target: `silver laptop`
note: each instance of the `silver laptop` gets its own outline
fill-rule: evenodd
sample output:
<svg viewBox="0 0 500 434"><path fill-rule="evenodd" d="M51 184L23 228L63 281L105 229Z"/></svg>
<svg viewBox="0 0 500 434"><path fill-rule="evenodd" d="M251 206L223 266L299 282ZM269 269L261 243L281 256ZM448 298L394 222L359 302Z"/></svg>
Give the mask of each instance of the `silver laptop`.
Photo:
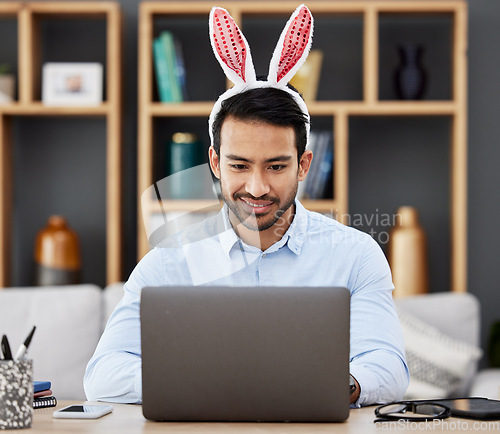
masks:
<svg viewBox="0 0 500 434"><path fill-rule="evenodd" d="M302 422L341 422L349 417L349 352L350 294L346 288L318 287L219 287L197 286L145 288L142 292L140 312L141 318L143 413L147 419L158 421L279 421Z"/></svg>

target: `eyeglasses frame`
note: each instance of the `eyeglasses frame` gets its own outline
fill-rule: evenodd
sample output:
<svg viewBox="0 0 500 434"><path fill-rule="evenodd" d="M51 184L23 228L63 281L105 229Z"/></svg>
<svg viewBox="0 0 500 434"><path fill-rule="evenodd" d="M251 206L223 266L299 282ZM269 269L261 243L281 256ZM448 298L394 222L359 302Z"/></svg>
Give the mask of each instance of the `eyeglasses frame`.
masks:
<svg viewBox="0 0 500 434"><path fill-rule="evenodd" d="M375 414L378 418L373 422L382 422L403 420L404 421L415 421L415 422L436 420L443 419L447 418L451 416L451 409L443 404L437 403L434 401L399 401L385 404L378 406L375 410ZM415 408L419 405L432 405L443 409L442 413L435 416L427 416L407 418L390 414L384 415L379 413L381 409L390 405L396 405L398 404L407 406L411 406L411 410L415 412ZM404 410L407 411L408 407Z"/></svg>

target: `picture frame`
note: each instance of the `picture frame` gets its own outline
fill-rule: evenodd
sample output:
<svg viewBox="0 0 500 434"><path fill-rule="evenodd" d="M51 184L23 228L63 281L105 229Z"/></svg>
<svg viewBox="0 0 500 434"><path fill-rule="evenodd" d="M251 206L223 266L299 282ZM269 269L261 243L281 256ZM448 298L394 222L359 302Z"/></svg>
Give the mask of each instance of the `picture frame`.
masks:
<svg viewBox="0 0 500 434"><path fill-rule="evenodd" d="M103 100L103 66L99 63L44 63L42 71L42 104L50 106L96 106L101 104Z"/></svg>

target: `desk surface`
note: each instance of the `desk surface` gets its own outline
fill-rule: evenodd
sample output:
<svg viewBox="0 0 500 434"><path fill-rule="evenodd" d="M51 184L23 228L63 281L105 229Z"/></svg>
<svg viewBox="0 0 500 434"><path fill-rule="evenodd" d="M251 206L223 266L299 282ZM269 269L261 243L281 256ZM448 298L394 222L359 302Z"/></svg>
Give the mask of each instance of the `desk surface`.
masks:
<svg viewBox="0 0 500 434"><path fill-rule="evenodd" d="M321 423L310 424L280 423L159 423L146 420L142 414L141 405L113 404L114 412L96 420L85 420L53 419L52 414L54 410L70 404L78 404L82 402L61 401L56 408L34 409L34 420L30 433L45 433L49 432L66 433L147 433L162 432L187 434L196 433L257 433L261 434L270 433L284 433L288 434L303 433L369 434L379 432L407 432L432 431L448 433L455 432L500 432L500 421L479 421L453 418L431 422L394 422L374 423L374 407L351 410L348 422L335 424Z"/></svg>

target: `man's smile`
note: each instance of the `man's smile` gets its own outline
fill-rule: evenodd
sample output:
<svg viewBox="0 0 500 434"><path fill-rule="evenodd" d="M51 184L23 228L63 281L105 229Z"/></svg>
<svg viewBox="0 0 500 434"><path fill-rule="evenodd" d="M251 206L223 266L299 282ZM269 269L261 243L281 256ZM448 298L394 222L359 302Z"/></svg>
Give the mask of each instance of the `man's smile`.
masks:
<svg viewBox="0 0 500 434"><path fill-rule="evenodd" d="M243 208L249 213L262 214L267 213L270 209L274 202L274 201L257 200L245 197L239 197L240 202L243 204Z"/></svg>

